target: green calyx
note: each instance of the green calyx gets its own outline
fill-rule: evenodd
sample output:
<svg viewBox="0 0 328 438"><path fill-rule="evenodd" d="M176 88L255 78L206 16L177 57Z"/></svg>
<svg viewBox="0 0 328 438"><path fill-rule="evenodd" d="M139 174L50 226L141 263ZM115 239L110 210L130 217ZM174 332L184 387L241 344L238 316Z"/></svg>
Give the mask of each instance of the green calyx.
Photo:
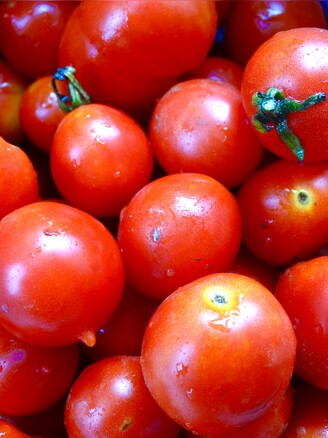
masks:
<svg viewBox="0 0 328 438"><path fill-rule="evenodd" d="M52 86L57 97L58 104L64 112L69 112L78 107L92 102L89 96L82 87L78 80L75 77L75 68L71 66L65 66L57 69L53 76L52 81ZM56 81L66 81L68 93L68 95L60 93L58 89Z"/></svg>
<svg viewBox="0 0 328 438"><path fill-rule="evenodd" d="M255 93L252 98L252 104L256 107L258 111L253 117L252 122L254 127L260 132L265 133L275 128L280 138L287 146L296 157L301 164L304 159L304 149L299 139L289 128L287 122L287 118L290 113L302 111L307 109L326 100L326 94L323 92L319 92L302 101L286 98L282 90L275 88L270 88L266 93L258 92Z"/></svg>

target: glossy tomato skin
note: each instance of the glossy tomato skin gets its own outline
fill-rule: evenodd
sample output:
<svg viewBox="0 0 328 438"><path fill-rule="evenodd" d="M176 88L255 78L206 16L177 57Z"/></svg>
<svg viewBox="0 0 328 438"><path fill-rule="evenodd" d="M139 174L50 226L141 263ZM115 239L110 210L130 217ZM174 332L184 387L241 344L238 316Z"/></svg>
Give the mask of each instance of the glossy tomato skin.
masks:
<svg viewBox="0 0 328 438"><path fill-rule="evenodd" d="M47 409L56 403L67 394L76 376L79 363L79 350L77 345L54 348L33 345L20 340L0 326L0 367L1 371L0 386L0 409L1 415L14 416L32 415Z"/></svg>
<svg viewBox="0 0 328 438"><path fill-rule="evenodd" d="M258 92L265 93L272 87L281 90L286 97L293 100L302 101L317 93L325 93L328 97L328 84L326 80L328 72L327 56L328 52L328 30L319 28L296 28L277 33L258 48L245 67L241 90L243 103L247 115L250 122L257 111L252 102L253 95ZM287 121L289 128L298 138L304 150L304 162L316 162L328 159L328 138L325 134L325 125L323 121L327 119L328 107L328 99L307 109L289 114ZM270 150L280 157L292 160L298 160L279 137L276 128L263 133L254 128L257 135L262 143Z"/></svg>
<svg viewBox="0 0 328 438"><path fill-rule="evenodd" d="M52 74L57 67L57 58L59 43L61 36L69 16L78 3L74 1L21 1L9 2L5 1L0 3L0 46L3 55L16 70L29 77L34 78L46 75Z"/></svg>
<svg viewBox="0 0 328 438"><path fill-rule="evenodd" d="M152 398L144 382L139 357L135 356L113 356L97 362L85 368L73 385L67 398L65 413L65 423L70 438L92 438L119 437L144 438L148 437L161 438L174 438L179 436L181 427L168 418Z"/></svg>
<svg viewBox="0 0 328 438"><path fill-rule="evenodd" d="M278 32L294 28L305 27L310 27L327 28L327 23L320 2L315 0L298 2L292 1L254 1L250 0L246 1L241 0L233 2L233 6L230 11L225 24L224 41L224 45L227 56L242 66L245 66L258 47L271 37Z"/></svg>
<svg viewBox="0 0 328 438"><path fill-rule="evenodd" d="M117 238L124 260L127 282L138 291L159 300L163 299L178 287L194 279L210 273L229 269L235 258L239 248L241 237L241 219L237 203L233 195L221 183L206 175L191 173L167 175L151 182L138 192L121 214Z"/></svg>
<svg viewBox="0 0 328 438"><path fill-rule="evenodd" d="M167 173L196 172L211 176L230 189L242 183L247 177L251 175L261 160L263 148L249 124L242 104L240 92L237 88L226 82L208 79L194 79L178 83L167 92L158 102L152 114L149 126L149 138L152 149L157 160Z"/></svg>
<svg viewBox="0 0 328 438"><path fill-rule="evenodd" d="M9 143L0 137L0 218L1 220L4 216L18 208L33 202L40 201L38 176L32 162L27 154L19 147Z"/></svg>
<svg viewBox="0 0 328 438"><path fill-rule="evenodd" d="M88 1L82 2L75 10L69 20L63 35L59 52L59 61L61 66L72 65L76 68L76 76L90 95L92 101L117 106L140 118L142 113L152 107L156 99L172 86L178 76L198 66L206 56L214 39L217 23L217 15L214 1L191 0L175 3L157 0L150 2L132 2L128 1L100 2Z"/></svg>
<svg viewBox="0 0 328 438"><path fill-rule="evenodd" d="M27 435L19 430L18 428L9 422L5 420L0 419L0 436L4 438L32 438L32 436L31 435ZM39 437L35 437L33 438L37 438Z"/></svg>
<svg viewBox="0 0 328 438"><path fill-rule="evenodd" d="M66 114L60 108L57 101L57 97L51 85L52 76L42 76L33 81L25 90L22 96L19 109L19 117L22 129L24 134L35 147L46 153L50 153L54 135L59 124Z"/></svg>
<svg viewBox="0 0 328 438"><path fill-rule="evenodd" d="M257 281L243 275L231 273L221 273L203 277L183 286L174 292L161 303L150 320L145 332L141 356L141 363L146 384L155 400L168 415L188 430L203 434L223 433L256 420L267 411L277 398L283 394L289 385L293 371L296 351L296 340L292 325L285 311L273 294Z"/></svg>
<svg viewBox="0 0 328 438"><path fill-rule="evenodd" d="M327 225L327 216L328 200L327 196L328 174L326 163L316 163L300 165L291 161L280 159L264 167L252 175L241 187L236 195L243 219L243 242L254 255L270 264L278 266L288 265L300 260L310 258L326 245L328 240Z"/></svg>
<svg viewBox="0 0 328 438"><path fill-rule="evenodd" d="M304 380L323 389L328 389L328 371L327 336L326 331L327 321L326 317L327 309L328 269L328 256L323 256L295 264L287 269L280 277L275 290L275 295L291 319L296 335L298 344L295 368L295 373Z"/></svg>
<svg viewBox="0 0 328 438"><path fill-rule="evenodd" d="M82 106L67 114L57 128L53 141L50 154L51 173L58 189L64 198L72 205L98 217L116 216L129 201L135 193L151 180L153 165L153 156L146 134L139 124L127 114L110 106L99 104L90 104Z"/></svg>
<svg viewBox="0 0 328 438"><path fill-rule="evenodd" d="M117 308L121 298L124 281L124 271L122 259L116 240L98 220L84 212L62 203L49 201L40 201L20 208L7 215L1 222L0 229L0 310L0 323L19 338L31 343L48 346L62 346L82 341L88 345L93 345L95 341L95 332L101 328Z"/></svg>

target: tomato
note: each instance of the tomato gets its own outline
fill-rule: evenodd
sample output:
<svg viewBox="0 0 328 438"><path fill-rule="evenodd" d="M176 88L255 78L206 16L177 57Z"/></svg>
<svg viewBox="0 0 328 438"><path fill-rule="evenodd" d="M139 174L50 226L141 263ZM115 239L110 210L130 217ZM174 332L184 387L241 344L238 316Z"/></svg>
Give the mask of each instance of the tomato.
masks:
<svg viewBox="0 0 328 438"><path fill-rule="evenodd" d="M67 399L65 415L65 424L70 438L111 437L116 437L120 436L138 438L152 437L157 438L171 438L178 437L181 427L168 418L152 398L144 382L139 357L135 356L113 356L97 362L84 369L73 385Z"/></svg>
<svg viewBox="0 0 328 438"><path fill-rule="evenodd" d="M77 78L94 102L108 104L121 108L139 119L148 116L157 98L173 85L177 77L197 67L207 55L214 39L217 25L217 15L214 1L192 0L173 2L157 0L150 2L136 2L126 1L104 2L85 1L80 3L72 14L65 28L61 41L59 52L59 64L63 67L69 65L75 66Z"/></svg>
<svg viewBox="0 0 328 438"><path fill-rule="evenodd" d="M297 28L279 32L269 39L258 48L249 61L245 69L241 89L242 99L246 113L253 126L256 133L263 144L280 157L303 162L315 162L328 159L328 137L325 133L328 108L328 84L326 79L328 74L328 29L313 28Z"/></svg>
<svg viewBox="0 0 328 438"><path fill-rule="evenodd" d="M91 348L82 344L83 352L92 362L111 356L122 355L135 356L139 356L141 352L141 347L144 331L151 316L160 302L137 292L128 285L125 286L123 296L117 309L114 314L104 326L97 332L95 345Z"/></svg>
<svg viewBox="0 0 328 438"><path fill-rule="evenodd" d="M294 389L290 385L285 392L273 402L272 406L266 410L264 414L256 420L251 422L245 426L235 428L228 432L208 435L197 434L197 438L243 438L247 437L258 438L277 438L282 437L289 423L293 406L293 399ZM181 437L188 438L195 437L195 434L185 429Z"/></svg>
<svg viewBox="0 0 328 438"><path fill-rule="evenodd" d="M170 174L154 180L139 191L121 213L117 237L118 243L122 253L128 283L138 291L159 300L163 299L177 288L190 281L207 274L226 270L230 268L239 249L241 237L241 226L240 213L234 196L219 182L208 176L195 173Z"/></svg>
<svg viewBox="0 0 328 438"><path fill-rule="evenodd" d="M261 160L263 148L248 123L241 100L240 91L232 85L227 83L209 79L194 79L188 81L180 82L170 89L158 102L152 114L149 126L149 136L151 147L158 162L167 173L190 172L196 172L211 176L230 189L238 185L251 175Z"/></svg>
<svg viewBox="0 0 328 438"><path fill-rule="evenodd" d="M179 288L163 301L155 311L146 328L142 346L141 363L146 385L159 406L175 421L187 429L199 434L219 434L243 426L261 417L286 390L289 385L293 371L296 351L296 340L292 325L285 311L272 293L257 281L241 274L228 273L207 275Z"/></svg>
<svg viewBox="0 0 328 438"><path fill-rule="evenodd" d="M17 72L4 60L0 58L0 107L1 111L0 126L0 136L4 138L7 141L18 145L22 143L23 138L23 134L19 118L19 109L22 97L23 94L28 84L27 79Z"/></svg>
<svg viewBox="0 0 328 438"><path fill-rule="evenodd" d="M32 345L18 339L0 326L0 411L2 415L10 415L14 416L34 414L48 408L64 397L69 390L75 378L78 369L79 359L79 350L77 345L54 348Z"/></svg>
<svg viewBox="0 0 328 438"><path fill-rule="evenodd" d="M29 435L27 435L22 432L9 422L0 419L0 436L4 438L33 438Z"/></svg>
<svg viewBox="0 0 328 438"><path fill-rule="evenodd" d="M25 342L48 346L62 346L82 341L88 345L94 345L96 332L105 324L116 309L121 299L124 280L124 272L122 258L116 241L109 231L95 218L82 211L61 203L48 201L40 201L17 209L6 216L0 223L0 324Z"/></svg>
<svg viewBox="0 0 328 438"><path fill-rule="evenodd" d="M310 258L328 243L327 218L328 199L327 195L328 179L328 172L326 163L312 163L300 165L295 162L281 159L263 167L252 175L240 188L237 194L237 200L241 210L243 225L243 242L254 255L272 265L288 265L300 260Z"/></svg>
<svg viewBox="0 0 328 438"><path fill-rule="evenodd" d="M305 27L311 27L326 28L327 24L320 1L312 0L308 1L304 0L300 3L296 1L264 1L250 0L246 1L240 0L234 2L225 23L224 34L224 45L227 57L233 60L243 66L247 63L258 47L271 37L278 32L294 28Z"/></svg>
<svg viewBox="0 0 328 438"><path fill-rule="evenodd" d="M287 269L281 275L276 287L275 292L276 297L282 305L292 321L298 342L295 369L295 373L304 380L317 386L328 389L328 357L326 345L328 341L328 337L326 333L326 316L328 281L328 256L314 257L313 259L295 264Z"/></svg>
<svg viewBox="0 0 328 438"><path fill-rule="evenodd" d="M295 403L288 426L283 438L303 438L324 437L327 435L328 421L328 391L306 384L302 384L297 387L294 395Z"/></svg>
<svg viewBox="0 0 328 438"><path fill-rule="evenodd" d="M16 70L27 76L34 78L52 74L57 66L57 56L60 39L68 18L78 3L74 1L5 1L0 3L0 46L3 55Z"/></svg>
<svg viewBox="0 0 328 438"><path fill-rule="evenodd" d="M87 104L79 107L67 114L58 127L54 137L50 154L51 172L55 183L59 191L70 204L97 217L116 216L138 190L151 180L153 165L153 157L146 134L139 124L127 114L110 106L98 104Z"/></svg>
<svg viewBox="0 0 328 438"><path fill-rule="evenodd" d="M0 220L9 213L20 207L39 200L39 189L38 176L28 155L19 147L9 143L0 137L0 154L1 158L0 163Z"/></svg>
<svg viewBox="0 0 328 438"><path fill-rule="evenodd" d="M57 101L57 97L51 85L52 76L44 76L38 78L29 85L24 92L20 103L19 112L21 126L25 135L34 146L49 154L51 148L55 132L60 122L66 114L59 106Z"/></svg>

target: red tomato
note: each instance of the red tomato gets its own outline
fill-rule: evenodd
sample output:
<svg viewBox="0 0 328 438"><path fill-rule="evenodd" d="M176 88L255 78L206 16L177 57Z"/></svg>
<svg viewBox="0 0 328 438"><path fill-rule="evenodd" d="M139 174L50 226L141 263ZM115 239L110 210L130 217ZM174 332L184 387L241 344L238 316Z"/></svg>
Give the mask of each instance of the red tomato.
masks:
<svg viewBox="0 0 328 438"><path fill-rule="evenodd" d="M157 98L173 85L177 77L197 67L206 56L214 40L217 24L217 15L214 1L192 0L174 2L157 0L142 2L129 1L101 2L87 1L81 2L71 16L64 31L59 52L60 66L73 65L76 70L76 76L93 101L116 106L140 118L152 108Z"/></svg>
<svg viewBox="0 0 328 438"><path fill-rule="evenodd" d="M237 194L237 200L240 207L243 220L243 242L254 255L272 265L288 265L298 260L310 258L314 255L328 243L327 213L328 205L328 172L326 163L316 163L300 165L296 162L280 159L262 168L256 172L242 185Z"/></svg>
<svg viewBox="0 0 328 438"><path fill-rule="evenodd" d="M138 357L130 356L111 356L85 368L73 385L67 399L65 415L65 424L70 438L111 437L121 436L135 438L145 438L149 437L160 438L174 438L179 436L181 427L168 418L152 398L144 382Z"/></svg>
<svg viewBox="0 0 328 438"><path fill-rule="evenodd" d="M310 385L304 384L297 387L294 395L295 403L288 426L283 438L308 438L321 437L323 438L327 436L328 422L328 392Z"/></svg>
<svg viewBox="0 0 328 438"><path fill-rule="evenodd" d="M275 290L275 295L289 316L293 324L297 339L297 352L295 369L295 373L304 380L324 389L328 389L328 354L326 346L328 342L327 328L328 296L328 256L314 257L313 259L295 264L287 269L280 277Z"/></svg>
<svg viewBox="0 0 328 438"><path fill-rule="evenodd" d="M55 134L50 154L51 173L58 189L64 198L72 205L97 217L116 216L138 190L151 180L153 165L153 157L146 134L138 123L128 115L112 107L99 104L90 104L79 107L67 114L58 127Z"/></svg>
<svg viewBox="0 0 328 438"><path fill-rule="evenodd" d="M278 32L293 28L306 27L313 27L326 28L327 24L325 18L322 7L319 1L313 0L307 1L305 0L300 3L296 1L274 1L240 0L234 2L229 14L225 23L224 42L224 46L228 57L241 65L245 65L259 46L271 37ZM268 64L272 65L270 60Z"/></svg>
<svg viewBox="0 0 328 438"><path fill-rule="evenodd" d="M60 346L74 343L80 340L90 346L94 345L96 332L106 323L119 304L123 290L124 274L122 258L116 241L107 229L95 218L84 212L64 204L48 201L42 201L19 208L7 215L0 223L0 323L18 337L27 342L48 346Z"/></svg>
<svg viewBox="0 0 328 438"><path fill-rule="evenodd" d="M244 438L248 437L255 438L279 438L283 436L283 434L287 427L290 419L293 406L293 396L294 390L290 385L285 392L273 402L270 408L268 408L264 414L256 420L251 422L245 426L235 428L228 432L208 435L198 434L196 435L186 429L183 431L182 438L192 438L196 436L199 438Z"/></svg>
<svg viewBox="0 0 328 438"><path fill-rule="evenodd" d="M0 220L9 213L20 207L39 200L39 189L38 176L29 157L20 147L13 145L9 143L0 137Z"/></svg>
<svg viewBox="0 0 328 438"><path fill-rule="evenodd" d="M183 286L174 292L161 303L152 316L146 329L142 346L141 363L146 385L159 406L175 421L187 429L200 434L215 434L227 432L235 427L241 427L260 418L286 390L290 383L295 361L296 341L292 325L286 313L274 295L256 280L236 273L224 273L208 275Z"/></svg>
<svg viewBox="0 0 328 438"><path fill-rule="evenodd" d="M33 345L20 340L0 327L0 411L2 415L16 416L23 415L31 415L46 409L58 402L69 390L77 373L79 361L79 350L77 345L54 348Z"/></svg>
<svg viewBox="0 0 328 438"><path fill-rule="evenodd" d="M122 212L117 237L123 257L126 270L127 282L138 291L160 300L164 298L183 284L207 274L226 270L231 267L239 248L241 236L241 222L239 209L235 198L221 183L206 175L191 173L183 173L164 176L153 181L141 189Z"/></svg>
<svg viewBox="0 0 328 438"><path fill-rule="evenodd" d="M22 97L23 94L28 84L27 80L13 69L7 62L0 58L0 108L1 112L0 125L0 136L4 138L7 141L14 144L21 144L23 139L23 134L19 118L19 109Z"/></svg>
<svg viewBox="0 0 328 438"><path fill-rule="evenodd" d="M327 80L328 72L327 56L328 52L328 30L317 28L296 28L277 33L258 48L249 61L245 69L241 89L242 97L247 116L253 123L254 129L260 140L266 147L280 157L303 162L310 162L328 160L328 137L325 133L326 127L325 121L328 113L328 84ZM296 8L301 9L297 4Z"/></svg>
<svg viewBox="0 0 328 438"><path fill-rule="evenodd" d="M263 148L249 125L243 107L239 90L231 84L208 79L195 79L178 83L167 92L158 102L152 114L149 127L149 136L151 147L158 162L167 173L196 172L211 176L228 188L237 186L253 173L261 159Z"/></svg>
<svg viewBox="0 0 328 438"><path fill-rule="evenodd" d="M0 46L3 55L14 68L25 75L34 78L46 75L52 74L57 66L57 58L59 43L61 36L67 21L71 13L78 3L74 1L45 1L8 1L0 2Z"/></svg>
<svg viewBox="0 0 328 438"><path fill-rule="evenodd" d="M9 422L0 419L0 436L4 438L33 438L29 435L27 435L20 431L19 429Z"/></svg>
<svg viewBox="0 0 328 438"><path fill-rule="evenodd" d="M34 146L49 154L52 144L54 135L59 123L64 117L66 113L61 110L58 104L56 95L51 84L52 76L44 76L37 79L30 84L24 92L21 101L19 111L21 127L25 135Z"/></svg>

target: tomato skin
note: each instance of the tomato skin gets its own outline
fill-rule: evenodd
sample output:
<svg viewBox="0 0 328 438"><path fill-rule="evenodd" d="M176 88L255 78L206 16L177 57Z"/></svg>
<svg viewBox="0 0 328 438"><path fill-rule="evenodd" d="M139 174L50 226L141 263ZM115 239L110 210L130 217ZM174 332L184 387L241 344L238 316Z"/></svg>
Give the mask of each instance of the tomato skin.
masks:
<svg viewBox="0 0 328 438"><path fill-rule="evenodd" d="M181 428L165 415L152 398L147 389L143 379L139 357L135 356L113 356L97 362L84 369L73 385L67 399L65 413L65 423L70 438L86 438L93 437L98 438L122 436L136 438L152 437L157 438L178 437Z"/></svg>
<svg viewBox="0 0 328 438"><path fill-rule="evenodd" d="M124 269L121 255L115 239L110 233L98 220L84 212L62 203L47 201L40 201L17 209L3 218L0 224L0 324L23 341L46 346L63 346L81 341L92 346L95 340L95 332L100 329L115 311L121 299L124 281Z"/></svg>
<svg viewBox="0 0 328 438"><path fill-rule="evenodd" d="M33 438L29 435L27 435L19 430L19 429L9 422L8 422L4 420L0 419L0 436L4 438ZM36 438L38 437L33 437Z"/></svg>
<svg viewBox="0 0 328 438"><path fill-rule="evenodd" d="M241 220L237 203L233 195L219 182L205 175L193 173L167 175L151 182L139 191L121 213L117 239L123 256L127 282L138 291L159 300L163 299L178 287L198 277L211 273L229 269L235 258L239 248L241 236Z"/></svg>
<svg viewBox="0 0 328 438"><path fill-rule="evenodd" d="M294 28L305 27L311 27L326 28L327 26L322 7L319 1L302 1L302 7L296 1L235 1L226 20L224 36L224 45L227 56L242 66L245 66L258 47L271 37L278 32Z"/></svg>
<svg viewBox="0 0 328 438"><path fill-rule="evenodd" d="M23 94L19 109L19 116L22 129L25 135L35 147L44 152L49 153L51 148L55 132L60 122L66 114L60 108L57 101L57 97L51 85L52 76L42 76L31 83L26 89Z"/></svg>
<svg viewBox="0 0 328 438"><path fill-rule="evenodd" d="M152 316L146 329L142 346L141 363L146 384L151 394L164 411L173 419L187 429L197 433L210 434L227 432L235 427L244 425L259 418L288 387L293 371L296 349L296 340L292 325L285 311L273 294L257 281L243 275L230 273L208 275L183 286L174 292L161 303Z"/></svg>
<svg viewBox="0 0 328 438"><path fill-rule="evenodd" d="M272 265L288 265L300 260L310 258L326 245L328 240L327 219L328 197L327 199L328 173L326 163L312 163L300 165L296 162L280 159L262 168L253 174L241 187L236 196L241 212L243 220L243 242L254 255Z"/></svg>
<svg viewBox="0 0 328 438"><path fill-rule="evenodd" d="M245 67L241 90L243 104L247 115L250 121L258 109L252 104L252 98L255 93L260 92L266 93L272 87L282 90L285 96L291 99L302 101L316 93L325 93L328 97L328 84L326 80L328 73L327 55L328 51L328 30L319 28L296 28L277 33L258 48ZM328 99L307 109L289 114L287 120L289 128L298 138L304 149L304 162L315 162L328 160L328 137L325 133L326 126L324 122L327 118L328 108ZM265 147L280 157L295 161L298 160L279 137L276 129L263 133L253 128L256 134Z"/></svg>
<svg viewBox="0 0 328 438"><path fill-rule="evenodd" d="M26 76L33 78L52 74L55 70L57 66L57 56L60 39L68 18L78 3L74 1L23 1L9 2L5 1L0 3L0 43L2 54L15 69Z"/></svg>
<svg viewBox="0 0 328 438"><path fill-rule="evenodd" d="M262 157L263 148L248 123L241 99L240 91L231 84L209 79L194 79L178 83L174 86L158 101L151 118L149 126L149 136L151 147L157 160L167 173L196 172L211 176L230 189L240 184L254 172Z"/></svg>
<svg viewBox="0 0 328 438"><path fill-rule="evenodd" d="M328 337L326 333L327 319L326 320L327 308L328 268L328 256L321 257L316 257L310 260L294 264L282 273L275 289L275 295L291 319L296 335L298 343L295 369L295 373L304 380L321 388L328 389L328 358L326 346Z"/></svg>
<svg viewBox="0 0 328 438"><path fill-rule="evenodd" d="M77 345L54 348L33 345L20 340L0 326L0 367L1 371L0 386L0 411L2 415L19 416L35 414L50 407L60 400L69 391L78 370L79 358L79 350Z"/></svg>
<svg viewBox="0 0 328 438"><path fill-rule="evenodd" d="M59 66L74 65L77 77L94 102L116 106L140 118L140 114L152 107L156 99L172 86L178 76L197 67L206 56L214 39L217 23L217 15L214 1L191 0L175 3L157 0L150 2L134 2L126 1L104 2L84 1L78 6L70 17L62 37L59 52Z"/></svg>
<svg viewBox="0 0 328 438"><path fill-rule="evenodd" d="M57 128L53 141L50 154L51 173L58 189L64 198L72 205L98 217L116 216L138 190L151 180L153 165L153 156L147 136L139 124L126 113L109 106L98 104L89 104L77 108L66 115Z"/></svg>

